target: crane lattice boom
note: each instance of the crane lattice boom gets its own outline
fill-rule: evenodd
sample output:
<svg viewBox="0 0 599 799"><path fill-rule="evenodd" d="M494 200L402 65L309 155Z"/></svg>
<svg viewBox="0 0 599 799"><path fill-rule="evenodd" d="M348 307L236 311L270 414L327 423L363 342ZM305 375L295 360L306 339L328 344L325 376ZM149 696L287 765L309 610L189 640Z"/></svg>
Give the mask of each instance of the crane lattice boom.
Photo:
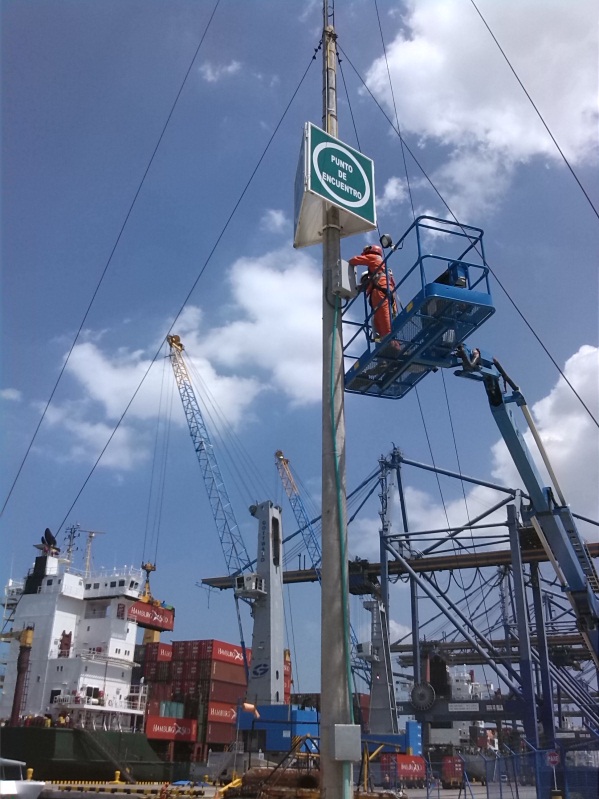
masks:
<svg viewBox="0 0 599 799"><path fill-rule="evenodd" d="M168 335L167 340L170 347L170 359L196 454L199 462L226 563L227 571L230 576L251 570L251 561L237 524L222 475L217 462L213 446L200 409L182 353L184 348L178 335Z"/></svg>

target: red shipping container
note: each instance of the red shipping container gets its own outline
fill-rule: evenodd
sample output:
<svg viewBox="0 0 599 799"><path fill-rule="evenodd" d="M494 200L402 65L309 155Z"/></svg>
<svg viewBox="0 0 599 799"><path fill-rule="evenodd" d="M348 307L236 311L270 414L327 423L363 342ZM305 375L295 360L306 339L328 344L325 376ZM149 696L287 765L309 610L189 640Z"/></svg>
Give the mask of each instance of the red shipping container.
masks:
<svg viewBox="0 0 599 799"><path fill-rule="evenodd" d="M407 784L424 784L426 777L426 764L422 756L393 753L382 753L380 759L383 774L388 774L392 783L399 782Z"/></svg>
<svg viewBox="0 0 599 799"><path fill-rule="evenodd" d="M174 609L151 605L142 601L137 601L130 606L128 613L128 619L136 621L140 627L161 631L172 631L174 627Z"/></svg>
<svg viewBox="0 0 599 799"><path fill-rule="evenodd" d="M151 700L155 700L159 702L164 701L170 701L172 696L173 688L172 683L168 682L162 683L155 682L149 684L148 691L148 696Z"/></svg>
<svg viewBox="0 0 599 799"><path fill-rule="evenodd" d="M187 642L183 641L175 641L172 645L172 659L177 661L185 659L186 645Z"/></svg>
<svg viewBox="0 0 599 799"><path fill-rule="evenodd" d="M172 660L172 645L159 642L152 642L147 644L146 643L145 654L145 661L151 661L166 662Z"/></svg>
<svg viewBox="0 0 599 799"><path fill-rule="evenodd" d="M210 702L208 706L207 715L207 720L208 724L213 722L223 724L235 725L237 718L237 707L234 703L214 702Z"/></svg>
<svg viewBox="0 0 599 799"><path fill-rule="evenodd" d="M146 738L154 740L192 741L193 742L197 740L197 721L194 719L187 719L153 716L148 716L146 722Z"/></svg>
<svg viewBox="0 0 599 799"><path fill-rule="evenodd" d="M219 702L236 703L245 699L245 695L246 689L244 685L214 681L210 682L210 701Z"/></svg>
<svg viewBox="0 0 599 799"><path fill-rule="evenodd" d="M236 725L219 723L209 723L206 727L205 743L208 744L213 743L228 744L234 742L236 735Z"/></svg>
<svg viewBox="0 0 599 799"><path fill-rule="evenodd" d="M157 679L158 669L158 665L159 665L157 661L145 661L143 667L143 672L144 678L150 681L154 681Z"/></svg>
<svg viewBox="0 0 599 799"><path fill-rule="evenodd" d="M228 682L243 685L247 685L246 671L244 665L240 665L229 662L214 660L212 664L210 676L212 680L216 680L220 682Z"/></svg>
<svg viewBox="0 0 599 799"><path fill-rule="evenodd" d="M442 760L441 779L443 787L453 787L460 786L463 781L463 762L459 756L444 756Z"/></svg>
<svg viewBox="0 0 599 799"><path fill-rule="evenodd" d="M171 679L171 665L172 665L170 661L166 661L160 662L160 660L157 664L156 680L163 682L169 682Z"/></svg>
<svg viewBox="0 0 599 799"><path fill-rule="evenodd" d="M241 647L236 645L214 640L212 643L212 648L211 659L214 661L222 661L243 666L244 662L243 651ZM247 649L246 651L246 658L247 656Z"/></svg>
<svg viewBox="0 0 599 799"><path fill-rule="evenodd" d="M147 701L146 707L146 711L147 715L158 716L160 709L160 701L156 699L151 699Z"/></svg>
<svg viewBox="0 0 599 799"><path fill-rule="evenodd" d="M182 691L185 697L198 697L198 686L196 681L192 680L183 680L182 687Z"/></svg>
<svg viewBox="0 0 599 799"><path fill-rule="evenodd" d="M209 698L210 692L210 685L211 683L209 679L204 680L200 680L196 683L197 687L198 697L205 702L207 702Z"/></svg>
<svg viewBox="0 0 599 799"><path fill-rule="evenodd" d="M171 674L173 680L182 680L184 676L185 666L184 661L173 661L171 664Z"/></svg>

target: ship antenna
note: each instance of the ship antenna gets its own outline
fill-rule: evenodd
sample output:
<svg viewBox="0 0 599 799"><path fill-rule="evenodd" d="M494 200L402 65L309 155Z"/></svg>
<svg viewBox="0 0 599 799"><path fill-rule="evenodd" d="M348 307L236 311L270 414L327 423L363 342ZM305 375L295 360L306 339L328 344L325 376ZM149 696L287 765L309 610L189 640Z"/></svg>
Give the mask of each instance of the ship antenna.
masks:
<svg viewBox="0 0 599 799"><path fill-rule="evenodd" d="M69 568L72 564L73 554L76 549L76 541L80 535L80 524L75 524L65 530L65 538L67 543L65 555Z"/></svg>

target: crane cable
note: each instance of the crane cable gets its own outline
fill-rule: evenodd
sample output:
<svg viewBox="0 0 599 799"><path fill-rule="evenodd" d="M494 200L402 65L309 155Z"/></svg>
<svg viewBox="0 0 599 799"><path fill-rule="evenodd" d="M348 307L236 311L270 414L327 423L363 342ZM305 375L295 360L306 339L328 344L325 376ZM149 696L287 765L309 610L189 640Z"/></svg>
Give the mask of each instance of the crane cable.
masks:
<svg viewBox="0 0 599 799"><path fill-rule="evenodd" d="M42 413L16 474L0 512L0 518L5 510L46 415L69 362L72 354L103 282L133 210L149 172L185 85L208 31L221 0L217 0L205 27L203 33L185 74L152 153L131 202L99 279L97 283L79 326Z"/></svg>
<svg viewBox="0 0 599 799"><path fill-rule="evenodd" d="M519 85L533 108L564 162L583 194L594 213L599 220L599 211L595 206L560 146L548 125L510 61L495 35L484 17L474 1L475 0L469 0L489 33Z"/></svg>
<svg viewBox="0 0 599 799"><path fill-rule="evenodd" d="M315 49L313 55L290 99L284 109L255 166L232 208L215 242L197 276L174 317L168 329L167 334L171 332L186 306L199 281L203 275L206 269L257 173L294 100L300 89L314 60L323 42ZM161 343L151 360L117 422L66 513L57 530L61 530L69 515L76 504L121 424L147 377L151 368L161 353L163 344ZM4 505L4 510L32 445L32 441L23 460ZM59 380L65 370L63 365ZM52 397L58 384L58 380L53 391ZM52 396L47 404L46 410L51 401ZM38 428L41 424L41 419Z"/></svg>
<svg viewBox="0 0 599 799"><path fill-rule="evenodd" d="M374 2L381 41L396 122L396 128L399 137L407 186L411 207L413 223L416 219L416 215L403 142L403 138L399 121L399 117L387 54L383 30L381 23L377 0ZM432 464L435 466L434 456L421 401L417 385L415 392L425 432ZM453 438L458 467L458 471L461 473L459 457L448 396L445 383L445 378L442 371L442 377L446 402ZM448 529L450 526L448 512L441 485L439 473L435 472L436 480ZM457 577L453 577L458 587L465 593L468 611L471 612L468 603L468 595L460 572L461 587ZM455 554L457 547L464 549L464 545L456 538L452 538L450 543ZM466 513L469 521L468 508L463 480L460 480L466 506ZM474 576L478 576L482 584L482 575L478 569ZM451 586L452 575L450 571L447 592ZM472 546L475 552L474 536L471 530Z"/></svg>
<svg viewBox="0 0 599 799"><path fill-rule="evenodd" d="M508 290L491 266L486 262L490 272L517 314L533 336L539 345L586 412L595 425L599 428L599 421L568 378L556 360L510 294ZM404 146L418 168L454 221L459 225L458 219L416 156L370 89L363 78L342 47L338 45L339 49L354 71L364 88L396 134L403 142Z"/></svg>
<svg viewBox="0 0 599 799"><path fill-rule="evenodd" d="M163 366L160 393L158 419L156 425L152 463L149 485L145 527L144 534L142 562L146 562L146 550L154 543L153 565L157 567L160 532L167 471L168 452L170 440L170 431L172 424L172 415L174 395L174 383L169 380L170 389L165 399L165 389L167 369L167 363L165 359ZM161 436L161 420L164 420L164 430ZM163 412L163 402L167 409Z"/></svg>

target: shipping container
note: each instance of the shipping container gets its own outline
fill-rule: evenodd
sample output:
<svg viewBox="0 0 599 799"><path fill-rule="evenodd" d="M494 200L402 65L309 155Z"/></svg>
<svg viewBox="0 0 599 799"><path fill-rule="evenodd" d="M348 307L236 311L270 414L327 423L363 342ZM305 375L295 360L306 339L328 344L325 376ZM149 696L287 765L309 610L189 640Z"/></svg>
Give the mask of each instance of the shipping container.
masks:
<svg viewBox="0 0 599 799"><path fill-rule="evenodd" d="M458 787L462 785L464 771L462 759L458 756L446 756L442 757L441 776L442 788L447 788Z"/></svg>
<svg viewBox="0 0 599 799"><path fill-rule="evenodd" d="M184 660L185 658L186 648L187 642L183 641L174 641L172 645L172 660L177 661Z"/></svg>
<svg viewBox="0 0 599 799"><path fill-rule="evenodd" d="M146 737L151 740L166 740L196 742L197 738L197 722L192 719L168 718L158 716L148 716L146 722Z"/></svg>
<svg viewBox="0 0 599 799"><path fill-rule="evenodd" d="M166 662L172 660L172 645L160 642L152 642L145 645L145 661L151 661Z"/></svg>
<svg viewBox="0 0 599 799"><path fill-rule="evenodd" d="M237 718L237 704L230 702L219 702L213 701L208 704L207 711L207 720L208 724L215 722L216 723L227 723L233 725L235 725Z"/></svg>
<svg viewBox="0 0 599 799"><path fill-rule="evenodd" d="M171 677L171 669L172 663L169 661L159 661L157 664L156 680L160 682L170 682L172 678Z"/></svg>
<svg viewBox="0 0 599 799"><path fill-rule="evenodd" d="M173 680L183 680L184 676L185 666L185 661L174 661L170 664L171 668L171 675Z"/></svg>
<svg viewBox="0 0 599 799"><path fill-rule="evenodd" d="M240 665L235 663L224 661L214 660L211 667L210 678L215 681L234 683L240 685L247 685L246 671L244 665Z"/></svg>
<svg viewBox="0 0 599 799"><path fill-rule="evenodd" d="M143 667L143 674L144 678L148 681L156 681L158 672L158 665L159 665L157 661L145 661Z"/></svg>
<svg viewBox="0 0 599 799"><path fill-rule="evenodd" d="M211 659L214 661L219 661L244 666L243 650L240 646L226 643L221 641L214 640L211 642L212 646ZM246 655L249 663L249 650L246 650Z"/></svg>
<svg viewBox="0 0 599 799"><path fill-rule="evenodd" d="M184 717L184 702L166 701L162 701L160 704L160 708L159 715L163 717L180 718Z"/></svg>
<svg viewBox="0 0 599 799"><path fill-rule="evenodd" d="M173 684L169 682L160 683L162 682L151 682L148 686L148 698L154 700L159 701L171 700L173 692Z"/></svg>
<svg viewBox="0 0 599 799"><path fill-rule="evenodd" d="M146 704L146 711L147 715L152 716L156 716L160 715L160 701L157 699L149 699Z"/></svg>
<svg viewBox="0 0 599 799"><path fill-rule="evenodd" d="M206 725L205 740L204 738L206 744L218 743L223 744L228 744L234 742L236 735L236 728L234 724L220 723L209 723Z"/></svg>
<svg viewBox="0 0 599 799"><path fill-rule="evenodd" d="M134 650L134 660L138 663L143 664L145 657L145 651L146 645L142 644L136 644Z"/></svg>
<svg viewBox="0 0 599 799"><path fill-rule="evenodd" d="M137 622L140 627L150 629L161 631L172 631L174 627L174 609L160 606L155 606L139 600L130 606L127 617L131 620Z"/></svg>
<svg viewBox="0 0 599 799"><path fill-rule="evenodd" d="M246 689L245 685L216 681L211 681L209 697L211 702L231 702L236 704L240 701L244 701Z"/></svg>
<svg viewBox="0 0 599 799"><path fill-rule="evenodd" d="M199 697L198 687L198 683L194 680L182 680L182 691L185 698L195 697Z"/></svg>
<svg viewBox="0 0 599 799"><path fill-rule="evenodd" d="M381 771L384 779L383 784L388 784L394 787L424 787L426 782L426 764L422 756L393 753L384 753L380 755ZM389 781L385 780L388 775Z"/></svg>

